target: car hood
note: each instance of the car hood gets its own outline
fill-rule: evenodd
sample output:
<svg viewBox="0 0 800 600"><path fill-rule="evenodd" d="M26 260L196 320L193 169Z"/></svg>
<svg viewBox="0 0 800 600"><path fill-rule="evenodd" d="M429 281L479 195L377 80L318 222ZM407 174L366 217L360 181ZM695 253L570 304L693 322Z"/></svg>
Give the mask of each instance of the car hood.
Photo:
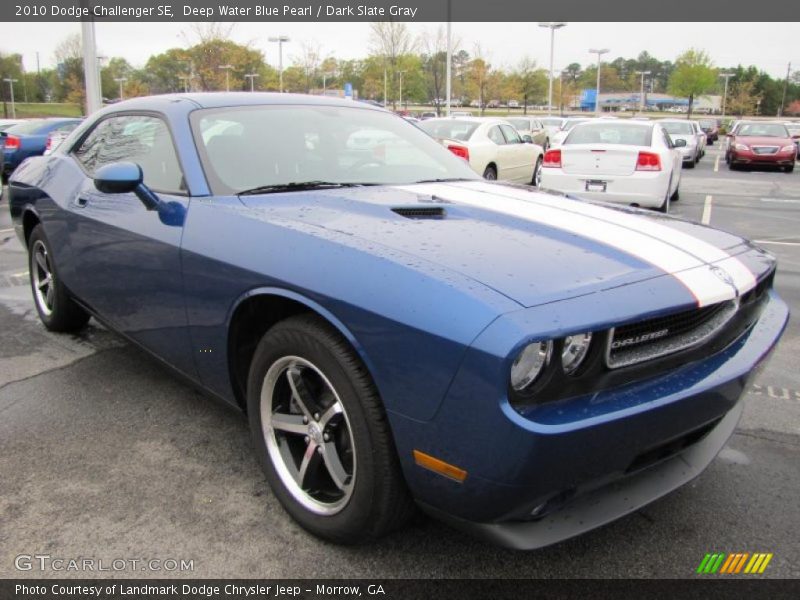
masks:
<svg viewBox="0 0 800 600"><path fill-rule="evenodd" d="M751 145L780 146L788 145L794 143L793 138L766 137L764 136L744 136L738 135L734 137L736 142Z"/></svg>
<svg viewBox="0 0 800 600"><path fill-rule="evenodd" d="M753 287L757 277L771 265L771 258L764 252L763 265L746 267L733 256L746 252L761 252L739 237L700 225L630 208L587 202L520 186L468 181L462 182L352 188L241 197L259 219L290 219L359 238L408 257L407 264L413 267L414 259L422 259L466 276L527 307L595 292L664 276L689 293L687 303L704 304L735 296L732 288L708 271L712 263L743 292Z"/></svg>

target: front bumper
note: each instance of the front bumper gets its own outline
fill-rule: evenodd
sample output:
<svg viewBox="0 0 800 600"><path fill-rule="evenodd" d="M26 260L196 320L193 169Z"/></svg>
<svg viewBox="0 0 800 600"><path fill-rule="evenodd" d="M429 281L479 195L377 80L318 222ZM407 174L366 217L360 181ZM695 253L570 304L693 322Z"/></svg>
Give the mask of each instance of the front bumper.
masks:
<svg viewBox="0 0 800 600"><path fill-rule="evenodd" d="M509 327L489 328L469 353L436 417L425 424L390 415L407 481L422 508L491 541L516 548L537 548L563 540L617 519L664 495L697 476L709 464L733 432L742 410L740 399L753 373L777 342L788 320L788 308L772 291L755 325L722 351L650 379L579 398L523 409L519 413L499 394L495 382L498 375L480 366L487 358L480 350L484 340L504 337ZM466 470L467 478L460 484L417 466L406 460L415 448Z"/></svg>
<svg viewBox="0 0 800 600"><path fill-rule="evenodd" d="M730 160L731 164L743 165L790 166L794 164L797 152L796 150L789 152L778 152L774 154L757 154L751 151L732 150L730 154Z"/></svg>

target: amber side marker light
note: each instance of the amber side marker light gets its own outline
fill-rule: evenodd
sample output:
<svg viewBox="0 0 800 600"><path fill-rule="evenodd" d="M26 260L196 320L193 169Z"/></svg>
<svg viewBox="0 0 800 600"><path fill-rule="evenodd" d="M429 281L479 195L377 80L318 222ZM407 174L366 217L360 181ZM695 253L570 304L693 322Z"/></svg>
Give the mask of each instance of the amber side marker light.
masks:
<svg viewBox="0 0 800 600"><path fill-rule="evenodd" d="M427 454L415 449L413 453L416 464L422 467L460 483L463 483L467 476L466 471Z"/></svg>

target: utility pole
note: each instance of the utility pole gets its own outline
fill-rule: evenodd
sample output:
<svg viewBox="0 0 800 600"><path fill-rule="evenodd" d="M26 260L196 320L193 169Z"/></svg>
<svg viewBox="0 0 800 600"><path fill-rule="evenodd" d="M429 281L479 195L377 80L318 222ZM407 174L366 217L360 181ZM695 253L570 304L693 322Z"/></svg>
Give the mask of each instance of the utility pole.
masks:
<svg viewBox="0 0 800 600"><path fill-rule="evenodd" d="M387 88L388 84L387 77L387 70L385 66L384 69L384 84L383 105L385 109L387 106Z"/></svg>
<svg viewBox="0 0 800 600"><path fill-rule="evenodd" d="M224 65L220 65L218 68L225 71L226 85L226 92L230 92L229 83L229 75L230 71L233 67L234 66L230 64L226 64Z"/></svg>
<svg viewBox="0 0 800 600"><path fill-rule="evenodd" d="M283 93L283 70L282 49L283 43L291 41L289 37L285 35L280 35L267 38L269 42L278 43L279 47L279 89L280 93Z"/></svg>
<svg viewBox="0 0 800 600"><path fill-rule="evenodd" d="M13 84L19 80L11 78L4 78L3 81L9 83L10 90L11 112L11 117L12 119L16 118L15 109L14 89Z"/></svg>
<svg viewBox="0 0 800 600"><path fill-rule="evenodd" d="M407 71L403 70L396 71L399 75L399 100L400 108L401 112L403 109L402 90L403 78L403 74Z"/></svg>
<svg viewBox="0 0 800 600"><path fill-rule="evenodd" d="M189 91L189 81L191 80L191 76L189 75L181 75L177 77L182 81L183 81L184 87L184 93L188 93Z"/></svg>
<svg viewBox="0 0 800 600"><path fill-rule="evenodd" d="M548 115L552 115L553 87L553 79L554 75L553 71L554 57L554 37L556 29L559 29L566 26L567 23L563 22L541 22L537 25L542 28L549 28L551 33L550 48L549 88L548 89Z"/></svg>
<svg viewBox="0 0 800 600"><path fill-rule="evenodd" d="M782 118L786 98L788 83L790 75L791 69L791 62L789 62L787 67L787 71L786 78L784 82L782 98L779 110L777 116Z"/></svg>
<svg viewBox="0 0 800 600"><path fill-rule="evenodd" d="M601 63L601 59L602 55L609 52L609 49L605 48L600 49L590 49L589 52L595 54L597 54L598 58L597 63L597 75L596 92L595 113L599 116L601 111L600 108L600 81Z"/></svg>
<svg viewBox="0 0 800 600"><path fill-rule="evenodd" d="M447 25L447 49L446 58L447 62L446 67L446 116L450 116L451 112L450 104L451 106L452 81L452 38L451 7L451 0L448 0L447 7L447 14L448 18Z"/></svg>
<svg viewBox="0 0 800 600"><path fill-rule="evenodd" d="M250 81L250 92L254 92L254 79L259 75L255 73L249 73L244 75L244 77Z"/></svg>
<svg viewBox="0 0 800 600"><path fill-rule="evenodd" d="M115 80L119 85L119 99L122 100L124 99L123 90L123 85L127 80L127 78L122 77L120 78L115 78Z"/></svg>
<svg viewBox="0 0 800 600"><path fill-rule="evenodd" d="M644 114L646 106L644 94L644 84L645 76L651 74L651 71L636 71L636 74L639 74L641 77L640 100L640 112Z"/></svg>
<svg viewBox="0 0 800 600"><path fill-rule="evenodd" d="M729 79L735 75L735 73L720 73L719 76L725 79L724 87L724 91L722 107L722 117L726 116L726 109L728 89L728 85Z"/></svg>
<svg viewBox="0 0 800 600"><path fill-rule="evenodd" d="M82 21L81 25L82 31L82 43L87 116L100 109L102 105L101 91L100 86L95 33L95 26L94 21ZM84 0L80 3L83 7L90 8L88 0Z"/></svg>

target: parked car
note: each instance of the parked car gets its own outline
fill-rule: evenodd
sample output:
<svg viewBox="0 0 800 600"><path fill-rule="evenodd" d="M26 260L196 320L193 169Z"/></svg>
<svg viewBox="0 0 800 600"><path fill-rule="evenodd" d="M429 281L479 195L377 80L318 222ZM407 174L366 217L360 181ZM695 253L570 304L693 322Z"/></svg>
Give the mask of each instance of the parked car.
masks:
<svg viewBox="0 0 800 600"><path fill-rule="evenodd" d="M69 135L77 126L78 122L73 124L69 125L52 130L47 136L45 147L44 155L48 155L54 151Z"/></svg>
<svg viewBox="0 0 800 600"><path fill-rule="evenodd" d="M728 126L725 138L724 150L726 157L730 147L730 142L732 138L735 134L738 127L745 121L741 120L732 120Z"/></svg>
<svg viewBox="0 0 800 600"><path fill-rule="evenodd" d="M564 118L558 117L541 117L540 120L543 126L547 131L549 137L552 137L555 133L559 131L565 120Z"/></svg>
<svg viewBox="0 0 800 600"><path fill-rule="evenodd" d="M550 150L545 155L542 172L542 187L584 198L657 209L663 212L669 212L670 202L678 199L683 157L679 151L687 142L683 139L673 140L659 122L633 122L621 120L599 120L577 124L572 128L561 146Z"/></svg>
<svg viewBox="0 0 800 600"><path fill-rule="evenodd" d="M509 100L507 105L509 109L513 108L515 109L520 107L519 102L515 100Z"/></svg>
<svg viewBox="0 0 800 600"><path fill-rule="evenodd" d="M475 172L490 180L499 180L538 185L541 172L543 149L520 135L509 122L503 119L487 117L451 117L423 121L419 124L420 128L438 140L454 154L468 162Z"/></svg>
<svg viewBox="0 0 800 600"><path fill-rule="evenodd" d="M759 121L741 123L736 129L729 142L729 149L726 155L726 160L731 170L746 166L775 166L783 168L786 173L793 172L798 151L796 143L783 123Z"/></svg>
<svg viewBox="0 0 800 600"><path fill-rule="evenodd" d="M691 123L697 140L700 154L700 160L704 157L706 153L707 143L707 136L700 126L698 121L693 120L689 122Z"/></svg>
<svg viewBox="0 0 800 600"><path fill-rule="evenodd" d="M694 168L701 156L700 140L697 132L692 122L685 119L663 119L658 122L661 126L669 135L673 143L678 140L682 140L686 143L677 148L681 155L684 167L690 168Z"/></svg>
<svg viewBox="0 0 800 600"><path fill-rule="evenodd" d="M699 119L699 125L705 133L707 137L707 141L708 145L713 145L713 143L719 139L719 123L717 119L711 118L707 119Z"/></svg>
<svg viewBox="0 0 800 600"><path fill-rule="evenodd" d="M790 135L795 141L795 143L798 148L798 153L797 160L800 160L800 123L796 122L787 122L785 125Z"/></svg>
<svg viewBox="0 0 800 600"><path fill-rule="evenodd" d="M407 523L417 506L499 544L527 549L545 546L598 527L644 506L699 475L726 443L741 415L749 377L777 342L788 320L787 307L772 288L776 259L738 236L690 223L485 181L419 129L386 111L355 102L317 96L250 93L206 93L130 99L96 112L50 156L28 159L10 178L10 210L15 229L28 251L33 304L46 329L77 332L94 315L211 395L247 412L255 450L275 497L301 526L330 541L367 542ZM381 131L406 153L363 158L345 143L361 130ZM137 426L146 439L151 424L144 418Z"/></svg>
<svg viewBox="0 0 800 600"><path fill-rule="evenodd" d="M564 140L567 136L569 132L575 125L593 120L591 118L579 117L571 117L563 120L559 130L554 134L550 136L550 143L551 147L558 147Z"/></svg>
<svg viewBox="0 0 800 600"><path fill-rule="evenodd" d="M533 142L543 147L544 151L548 149L550 145L549 134L547 130L538 118L524 116L522 117L509 117L504 119L516 128L520 135L525 136L530 136Z"/></svg>
<svg viewBox="0 0 800 600"><path fill-rule="evenodd" d="M81 121L80 119L60 118L52 118L48 119L31 119L19 124L9 127L5 132L5 144L3 150L4 161L2 174L5 179L24 159L32 156L41 155L45 152L48 135L55 130L73 128Z"/></svg>
<svg viewBox="0 0 800 600"><path fill-rule="evenodd" d="M11 127L25 122L21 119L0 119L0 132L5 131Z"/></svg>
<svg viewBox="0 0 800 600"><path fill-rule="evenodd" d="M425 120L433 118L437 118L437 113L432 111L425 111L427 112L422 112L420 115L420 120Z"/></svg>

